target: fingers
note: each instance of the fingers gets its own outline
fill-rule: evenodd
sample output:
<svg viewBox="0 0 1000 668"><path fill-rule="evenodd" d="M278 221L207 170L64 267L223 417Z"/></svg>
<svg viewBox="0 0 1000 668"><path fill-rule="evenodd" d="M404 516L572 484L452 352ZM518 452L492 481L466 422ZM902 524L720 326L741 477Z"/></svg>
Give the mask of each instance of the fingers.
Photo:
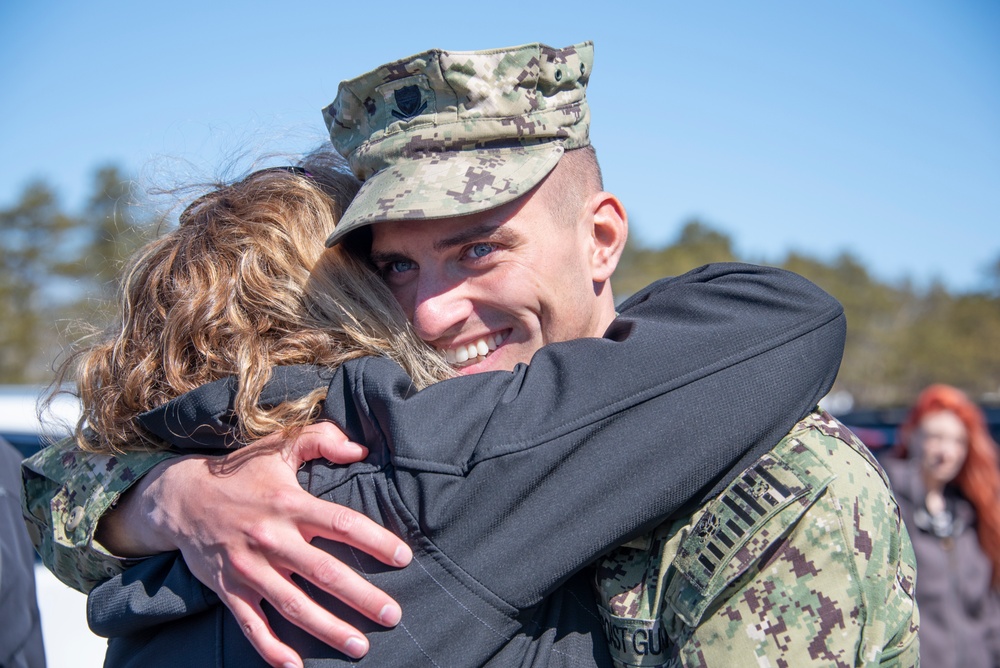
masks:
<svg viewBox="0 0 1000 668"><path fill-rule="evenodd" d="M279 576L274 576L262 588L269 603L286 619L328 645L353 658L360 658L368 652L369 644L365 636L356 629L325 610L290 581ZM274 635L259 604L251 603L241 596L224 601L230 608L248 639L261 656L273 666L287 668L290 664L299 668L303 665L297 654Z"/></svg>
<svg viewBox="0 0 1000 668"><path fill-rule="evenodd" d="M367 448L362 445L350 441L346 435L334 424L330 422L319 422L305 428L286 446L288 455L295 461L296 466L302 462L314 459L325 458L335 463L342 464L347 464L363 460L368 454Z"/></svg>
<svg viewBox="0 0 1000 668"><path fill-rule="evenodd" d="M233 613L252 645L271 666L303 666L300 658L274 635L260 606L265 599L290 622L350 657L357 658L368 652L368 641L361 633L310 598L290 578L296 573L373 621L390 627L399 622L402 612L396 602L342 562L308 542L317 537L347 544L391 566L405 566L412 560L412 552L404 542L363 514L314 497L300 487L295 475L300 461L320 457L342 462L354 461L368 454L362 447L351 443L333 424L318 424L304 429L289 443L275 442L229 470L215 460L195 461L190 465L202 467L185 477L188 484L197 479L197 493L165 495L161 509L163 521L195 576L214 590Z"/></svg>
<svg viewBox="0 0 1000 668"><path fill-rule="evenodd" d="M270 565L255 555L248 555L247 559L233 560L231 572L215 588L224 604L230 609L240 627L257 652L272 666L301 668L302 664L296 653L278 639L268 622L258 602L263 598L283 617L319 640L353 658L359 658L368 652L369 643L362 633L324 608L291 581L287 570ZM302 548L290 551L270 550L271 561L306 563L301 570L305 577L374 621L389 626L397 624L401 617L401 610L398 604L341 562L315 547L302 542Z"/></svg>
<svg viewBox="0 0 1000 668"><path fill-rule="evenodd" d="M350 545L390 566L405 567L412 559L412 552L406 543L365 515L346 507L318 499L298 488L274 494L270 501L273 509L289 524L258 523L247 528L248 547L253 554L267 555L268 562L282 565L289 572L301 575L375 621L392 625L395 621L386 622L386 605L398 607L392 599L340 561L321 549L310 544L313 538L319 537ZM244 580L250 580L253 572L245 568ZM392 613L397 622L399 614Z"/></svg>
<svg viewBox="0 0 1000 668"><path fill-rule="evenodd" d="M391 627L399 622L402 612L398 603L348 566L325 551L307 542L318 536L353 545L389 565L404 566L412 559L412 553L405 543L369 518L353 510L318 499L298 488L277 493L267 499L272 509L283 519L284 523L259 522L247 528L247 559L238 559L232 554L229 560L235 582L243 583L273 605L287 620L353 657L367 651L350 638L360 638L366 649L367 643L357 631L320 607L288 579L287 574L296 573L373 621Z"/></svg>
<svg viewBox="0 0 1000 668"><path fill-rule="evenodd" d="M302 668L302 661L297 653L279 640L270 627L259 604L250 602L242 596L220 595L221 599L233 614L245 636L254 648L267 663L275 668Z"/></svg>
<svg viewBox="0 0 1000 668"><path fill-rule="evenodd" d="M294 554L288 555L289 561L301 566L296 571L306 579L370 619L384 626L394 626L399 623L403 612L397 602L347 565L322 550L310 545L303 545L300 549L295 549ZM294 604L293 610L298 607L298 596L287 599L279 598L278 593L269 593L265 596L283 613L289 601ZM282 588L279 593L292 594L289 590ZM299 626L300 622L284 615ZM293 593L300 593L296 586Z"/></svg>
<svg viewBox="0 0 1000 668"><path fill-rule="evenodd" d="M296 496L293 508L288 509L289 516L293 517L300 528L306 532L306 539L311 540L316 537L321 537L350 545L390 566L402 567L408 565L412 559L412 551L405 542L370 518L352 509L319 499L303 492L303 496ZM292 570L296 572L303 572L296 569Z"/></svg>
<svg viewBox="0 0 1000 668"><path fill-rule="evenodd" d="M286 577L268 577L266 581L258 582L256 587L275 610L289 621L323 642L354 658L362 657L368 650L368 642L362 633L327 610ZM312 571L306 578L374 621L386 626L393 626L400 621L402 612L398 604L345 565L314 548L309 548L315 553L315 557L296 555L299 560L313 563L313 567L302 569Z"/></svg>
<svg viewBox="0 0 1000 668"><path fill-rule="evenodd" d="M317 536L348 544L388 565L400 567L408 565L412 559L412 551L401 539L362 514L344 507L317 499L297 488L294 492L283 492L281 501L284 505L282 516L292 518L303 530L308 541ZM367 455L367 449L349 441L344 433L333 423L326 422L312 425L301 432L286 448L291 463L296 469L300 462L322 457L338 463L348 463L362 459ZM301 572L296 568L292 568L293 572Z"/></svg>

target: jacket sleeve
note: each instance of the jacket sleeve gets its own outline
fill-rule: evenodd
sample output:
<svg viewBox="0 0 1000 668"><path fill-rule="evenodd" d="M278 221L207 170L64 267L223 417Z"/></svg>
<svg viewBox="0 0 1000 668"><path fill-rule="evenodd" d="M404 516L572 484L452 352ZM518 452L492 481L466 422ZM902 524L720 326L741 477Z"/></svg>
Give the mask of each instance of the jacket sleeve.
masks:
<svg viewBox="0 0 1000 668"><path fill-rule="evenodd" d="M76 590L87 593L97 584L122 571L137 560L119 558L106 551L94 538L98 520L117 500L121 494L158 463L175 455L165 452L137 451L114 456L82 451L77 447L72 439L68 438L47 446L21 464L22 510L29 535L44 564L63 582Z"/></svg>
<svg viewBox="0 0 1000 668"><path fill-rule="evenodd" d="M779 441L831 388L843 351L845 324L839 303L807 280L783 270L740 264L711 265L656 284L629 300L603 339L585 339L547 346L516 371L474 375L445 381L414 394L405 375L389 361L370 357L344 365L334 377L326 408L336 422L363 431L367 441L381 437L392 454L397 490L424 534L471 575L516 607L527 608L592 559L690 505L711 497L746 466Z"/></svg>

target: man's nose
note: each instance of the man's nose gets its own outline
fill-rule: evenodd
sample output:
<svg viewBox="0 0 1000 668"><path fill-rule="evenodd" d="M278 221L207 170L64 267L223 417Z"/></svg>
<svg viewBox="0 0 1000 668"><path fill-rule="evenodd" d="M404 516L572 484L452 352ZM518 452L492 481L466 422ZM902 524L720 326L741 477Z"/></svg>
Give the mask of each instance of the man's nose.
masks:
<svg viewBox="0 0 1000 668"><path fill-rule="evenodd" d="M413 327L420 338L431 343L457 333L473 311L467 283L462 280L449 280L445 277L424 274L420 277L413 307L412 320Z"/></svg>

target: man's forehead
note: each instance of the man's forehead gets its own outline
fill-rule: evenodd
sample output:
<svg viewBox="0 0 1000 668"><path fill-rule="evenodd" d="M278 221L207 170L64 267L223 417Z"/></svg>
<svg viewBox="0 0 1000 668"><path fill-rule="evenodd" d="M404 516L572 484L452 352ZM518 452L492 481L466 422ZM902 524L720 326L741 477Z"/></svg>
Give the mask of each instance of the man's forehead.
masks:
<svg viewBox="0 0 1000 668"><path fill-rule="evenodd" d="M388 253L404 253L410 250L420 249L441 251L490 236L506 224L504 219L469 221L458 221L454 219L430 219L419 221L406 221L386 223L373 226L372 256Z"/></svg>
<svg viewBox="0 0 1000 668"><path fill-rule="evenodd" d="M527 201L528 196L495 208L463 216L429 219L390 221L372 224L372 254L387 252L403 252L415 245L431 247L440 250L488 236L508 226Z"/></svg>

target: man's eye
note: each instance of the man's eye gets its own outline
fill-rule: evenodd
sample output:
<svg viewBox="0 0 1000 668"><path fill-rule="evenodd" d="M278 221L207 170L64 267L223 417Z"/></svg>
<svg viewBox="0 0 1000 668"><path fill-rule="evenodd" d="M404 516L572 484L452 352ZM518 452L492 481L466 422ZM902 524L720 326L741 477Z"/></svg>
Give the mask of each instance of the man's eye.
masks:
<svg viewBox="0 0 1000 668"><path fill-rule="evenodd" d="M468 249L467 254L470 258L482 258L496 250L496 246L491 243L484 243L478 243L473 245Z"/></svg>
<svg viewBox="0 0 1000 668"><path fill-rule="evenodd" d="M382 274L395 274L404 273L412 270L416 268L415 262L408 260L397 260L385 264L382 269Z"/></svg>

